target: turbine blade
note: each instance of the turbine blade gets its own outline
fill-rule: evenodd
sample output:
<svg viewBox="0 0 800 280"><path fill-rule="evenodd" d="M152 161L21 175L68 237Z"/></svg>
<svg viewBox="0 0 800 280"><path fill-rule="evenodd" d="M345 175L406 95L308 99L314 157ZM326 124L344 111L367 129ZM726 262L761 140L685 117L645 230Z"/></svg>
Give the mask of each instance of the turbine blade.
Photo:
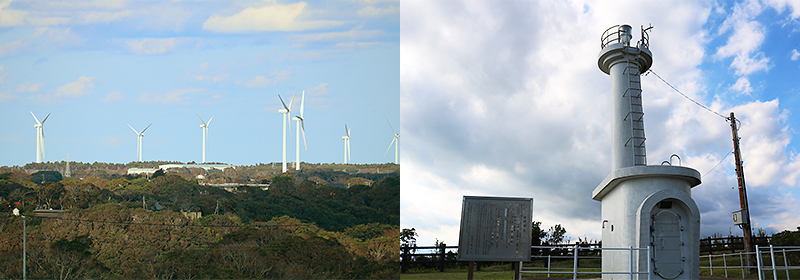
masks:
<svg viewBox="0 0 800 280"><path fill-rule="evenodd" d="M138 136L139 132L134 129L133 127L128 124L128 125Z"/></svg>
<svg viewBox="0 0 800 280"><path fill-rule="evenodd" d="M300 115L301 119L303 117L304 109L304 92L303 90L301 97Z"/></svg>
<svg viewBox="0 0 800 280"><path fill-rule="evenodd" d="M307 150L307 146L305 133L304 126L304 121L301 119L300 123L301 127L301 129L303 137L303 141L304 145L306 151Z"/></svg>
<svg viewBox="0 0 800 280"><path fill-rule="evenodd" d="M346 124L345 125L345 131L347 136L349 137L349 130Z"/></svg>
<svg viewBox="0 0 800 280"><path fill-rule="evenodd" d="M207 124L206 122L206 126L210 125L210 123L213 119L215 115L214 113L210 119L209 120Z"/></svg>
<svg viewBox="0 0 800 280"><path fill-rule="evenodd" d="M200 115L196 113L196 114L198 117L199 119L200 117L201 123L202 121L204 125L207 125L205 121L199 116Z"/></svg>
<svg viewBox="0 0 800 280"><path fill-rule="evenodd" d="M393 129L393 127L392 127L390 122L389 122L388 117L385 116L385 117L387 121L387 123L389 123L390 127L394 134L396 134L396 133Z"/></svg>
<svg viewBox="0 0 800 280"><path fill-rule="evenodd" d="M41 123L39 121L34 114L33 114L31 110L31 114L34 118L38 125L39 124Z"/></svg>
<svg viewBox="0 0 800 280"><path fill-rule="evenodd" d="M149 128L153 123L152 123L149 125L144 129L143 129L141 133L143 134L145 130Z"/></svg>
<svg viewBox="0 0 800 280"><path fill-rule="evenodd" d="M393 139L386 151L384 155L384 158L392 146L395 142L396 138L393 138Z"/></svg>
<svg viewBox="0 0 800 280"><path fill-rule="evenodd" d="M50 115L50 113L48 113L48 115L46 117L41 123L43 125L49 117Z"/></svg>
<svg viewBox="0 0 800 280"><path fill-rule="evenodd" d="M291 98L289 106L287 110L289 110L291 112L292 105L296 95L296 91L298 90L296 90L292 97L292 100Z"/></svg>
<svg viewBox="0 0 800 280"><path fill-rule="evenodd" d="M281 96L278 93L278 96L284 108L288 111L289 111L289 110L286 104L283 100Z"/></svg>

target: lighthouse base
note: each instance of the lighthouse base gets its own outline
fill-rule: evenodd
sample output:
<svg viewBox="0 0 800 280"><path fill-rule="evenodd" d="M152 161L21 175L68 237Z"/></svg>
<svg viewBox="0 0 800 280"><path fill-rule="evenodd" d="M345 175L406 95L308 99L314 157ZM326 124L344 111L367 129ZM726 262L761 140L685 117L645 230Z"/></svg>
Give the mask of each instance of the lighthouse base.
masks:
<svg viewBox="0 0 800 280"><path fill-rule="evenodd" d="M647 272L650 266L650 279L699 279L699 241L700 215L697 205L691 197L691 188L700 184L700 174L695 169L673 166L635 166L614 170L593 192L593 199L602 202L602 239L603 245L602 268L603 272ZM631 279L629 275L617 274L604 274L602 279ZM647 273L638 275L637 279L648 279ZM630 248L647 248L651 251L641 250L630 250Z"/></svg>

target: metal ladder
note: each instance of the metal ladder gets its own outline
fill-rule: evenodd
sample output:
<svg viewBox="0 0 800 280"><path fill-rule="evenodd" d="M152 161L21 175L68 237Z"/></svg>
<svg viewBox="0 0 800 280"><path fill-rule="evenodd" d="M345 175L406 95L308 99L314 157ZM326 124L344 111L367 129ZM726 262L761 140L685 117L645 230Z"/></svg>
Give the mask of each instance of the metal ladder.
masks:
<svg viewBox="0 0 800 280"><path fill-rule="evenodd" d="M642 94L640 78L639 64L631 63L631 58L635 54L625 53L626 61L626 66L622 74L627 76L629 87L623 92L623 97L629 97L630 101L629 111L622 121L631 121L632 135L626 142L625 147L630 146L633 151L633 157L634 166L642 166L647 165L646 160L645 139L644 128L642 99L641 94ZM639 50L635 48L626 48L623 52L635 51L637 56Z"/></svg>

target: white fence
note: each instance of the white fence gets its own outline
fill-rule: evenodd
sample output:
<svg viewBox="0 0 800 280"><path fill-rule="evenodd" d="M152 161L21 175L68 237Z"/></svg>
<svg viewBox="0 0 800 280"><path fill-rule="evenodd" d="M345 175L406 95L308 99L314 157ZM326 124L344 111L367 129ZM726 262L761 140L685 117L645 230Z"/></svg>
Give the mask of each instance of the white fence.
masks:
<svg viewBox="0 0 800 280"><path fill-rule="evenodd" d="M650 280L651 262L648 261L648 265L645 271L640 271L634 270L634 264L637 261L634 252L641 251L647 251L647 256L651 256L651 247L643 248L636 248L632 247L626 248L589 248L575 245L570 249L571 257L569 253L565 256L532 256L532 258L547 258L547 263L546 268L534 267L522 267L523 263L519 261L520 273L515 279L521 279L521 273L528 273L547 274L547 278L552 274L573 274L573 279L577 279L579 274L606 274L629 275L630 279L634 279L636 275L643 274L647 275ZM603 271L599 268L579 268L579 260L584 259L601 259L601 256L580 256L580 250L589 251L629 251L629 263L630 271L623 271L613 272ZM568 268L552 268L550 264L552 258L572 258L573 260L573 265L572 269ZM565 247L555 246L531 246L531 248L538 249L562 249Z"/></svg>

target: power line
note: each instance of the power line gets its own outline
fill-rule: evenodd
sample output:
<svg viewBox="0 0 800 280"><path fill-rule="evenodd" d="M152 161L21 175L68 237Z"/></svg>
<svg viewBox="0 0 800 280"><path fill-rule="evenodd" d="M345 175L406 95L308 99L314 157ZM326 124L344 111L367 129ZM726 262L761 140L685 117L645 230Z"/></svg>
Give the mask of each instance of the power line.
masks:
<svg viewBox="0 0 800 280"><path fill-rule="evenodd" d="M674 86L668 82L651 69L650 69L644 74L646 75L650 73L654 74L656 77L666 84L685 98L697 105L721 117L727 121L731 119L715 111L693 99L683 93ZM725 157L716 165L710 170L703 175L703 177L707 176L711 172L723 162L733 151L733 149L727 153Z"/></svg>
<svg viewBox="0 0 800 280"><path fill-rule="evenodd" d="M728 119L729 118L721 114L700 103L689 97L661 77L651 69L649 71L644 74L646 75L650 73L654 74L656 77L669 86L674 90L680 94L687 99L691 101L697 105L721 117L727 121Z"/></svg>
<svg viewBox="0 0 800 280"><path fill-rule="evenodd" d="M725 157L723 157L721 161L717 164L710 170L703 175L703 177L705 177L710 173L717 167L731 154L732 154L733 150L732 148L731 151L727 152Z"/></svg>

